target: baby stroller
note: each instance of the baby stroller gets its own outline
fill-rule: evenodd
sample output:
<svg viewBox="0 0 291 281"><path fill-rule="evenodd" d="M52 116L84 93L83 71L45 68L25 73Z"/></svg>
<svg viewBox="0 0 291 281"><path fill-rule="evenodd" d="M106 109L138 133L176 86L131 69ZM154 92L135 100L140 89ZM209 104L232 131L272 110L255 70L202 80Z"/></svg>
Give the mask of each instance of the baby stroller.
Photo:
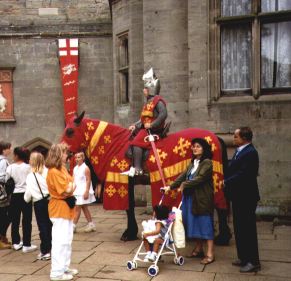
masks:
<svg viewBox="0 0 291 281"><path fill-rule="evenodd" d="M168 229L165 235L165 238L163 243L160 247L156 258L154 262L150 262L146 261L145 262L143 258L140 257L145 257L147 253L146 252L142 252L142 249L144 245L144 241L142 241L132 261L128 261L127 264L127 269L131 271L132 270L137 269L137 261L145 263L151 263L151 264L148 268L148 274L152 277L156 276L159 272L159 268L157 264L162 256L167 255L172 255L174 256L174 260L173 260L176 265L182 266L184 263L184 257L182 256L178 256L174 242L173 236L171 231L172 229L175 218L175 213L171 212L169 215L167 222L168 226ZM181 203L180 202L179 209L181 205Z"/></svg>

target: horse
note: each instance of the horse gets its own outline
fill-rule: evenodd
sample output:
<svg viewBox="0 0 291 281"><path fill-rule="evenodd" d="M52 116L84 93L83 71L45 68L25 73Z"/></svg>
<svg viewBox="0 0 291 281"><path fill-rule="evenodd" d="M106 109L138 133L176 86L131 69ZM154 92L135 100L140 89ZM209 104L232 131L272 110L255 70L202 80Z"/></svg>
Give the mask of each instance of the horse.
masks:
<svg viewBox="0 0 291 281"><path fill-rule="evenodd" d="M138 230L134 212L134 185L137 177L131 178L121 173L128 170L131 164L131 160L126 155L129 145L131 132L126 128L97 119L84 118L84 112L79 116L73 117L67 124L62 137L62 141L68 144L71 152L75 153L83 150L90 161L99 180L104 183L103 202L104 209L113 210L126 210L127 214L127 228L120 239L124 240L132 240L136 239ZM191 160L192 155L191 146L191 140L194 138L204 138L211 146L213 154L213 180L215 195L215 207L221 209L226 209L226 203L221 186L223 179L223 171L221 147L219 140L215 134L207 130L196 128L191 128L169 134L167 137L156 140L155 144L159 159L163 175L160 174L153 149L150 149L145 164L148 170L152 194L152 205L158 204L162 196L160 189L163 185L163 178L167 185L172 183L178 175L185 171ZM163 197L163 204L170 206L178 205L181 199L181 195L176 191L172 191Z"/></svg>

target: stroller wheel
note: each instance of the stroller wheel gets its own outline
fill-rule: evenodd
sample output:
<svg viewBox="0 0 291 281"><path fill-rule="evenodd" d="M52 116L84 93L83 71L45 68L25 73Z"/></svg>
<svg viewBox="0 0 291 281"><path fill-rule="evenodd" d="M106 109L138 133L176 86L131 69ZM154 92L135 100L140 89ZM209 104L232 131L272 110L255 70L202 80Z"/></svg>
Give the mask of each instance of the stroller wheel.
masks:
<svg viewBox="0 0 291 281"><path fill-rule="evenodd" d="M132 261L128 261L127 264L127 269L131 271L137 268L137 263Z"/></svg>
<svg viewBox="0 0 291 281"><path fill-rule="evenodd" d="M159 267L155 265L151 265L148 269L148 274L152 277L156 276L157 275L159 271Z"/></svg>
<svg viewBox="0 0 291 281"><path fill-rule="evenodd" d="M176 263L180 266L182 266L184 264L184 260L185 261L183 256L178 256L177 260L178 258L178 263Z"/></svg>

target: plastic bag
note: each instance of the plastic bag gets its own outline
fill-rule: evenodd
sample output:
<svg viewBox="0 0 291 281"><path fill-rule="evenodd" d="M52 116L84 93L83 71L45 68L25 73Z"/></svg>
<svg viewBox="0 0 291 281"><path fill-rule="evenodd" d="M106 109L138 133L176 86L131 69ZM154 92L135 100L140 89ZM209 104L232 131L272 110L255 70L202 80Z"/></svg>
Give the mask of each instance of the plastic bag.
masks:
<svg viewBox="0 0 291 281"><path fill-rule="evenodd" d="M182 211L179 209L175 207L174 206L172 211L175 213L175 219L173 223L172 232L173 237L175 245L178 248L185 248L185 231L182 219Z"/></svg>

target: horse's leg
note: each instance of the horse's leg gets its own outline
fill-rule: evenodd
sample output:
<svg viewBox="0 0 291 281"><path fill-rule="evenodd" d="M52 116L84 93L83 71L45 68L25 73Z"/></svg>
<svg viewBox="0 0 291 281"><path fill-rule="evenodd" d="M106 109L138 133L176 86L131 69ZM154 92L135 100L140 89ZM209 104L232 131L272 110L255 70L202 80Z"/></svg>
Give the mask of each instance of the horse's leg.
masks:
<svg viewBox="0 0 291 281"><path fill-rule="evenodd" d="M214 241L216 245L229 245L229 241L232 237L230 229L228 225L228 218L229 210L227 209L222 209L216 208L217 214L218 215L219 233L215 238ZM227 148L223 140L219 136L218 139L220 143L220 147L222 155L223 172L226 174L228 163Z"/></svg>
<svg viewBox="0 0 291 281"><path fill-rule="evenodd" d="M137 238L138 229L137 222L136 223L134 208L135 208L134 193L134 178L130 177L129 178L128 189L129 207L127 211L126 209L127 217L127 228L124 232L121 237L121 240L125 241L129 241L136 240Z"/></svg>
<svg viewBox="0 0 291 281"><path fill-rule="evenodd" d="M232 237L230 229L228 225L228 220L227 222L228 216L228 210L226 209L222 209L216 208L217 213L218 217L219 230L219 234L215 237L214 241L216 245L220 245L222 246L229 245L229 241L231 238Z"/></svg>

